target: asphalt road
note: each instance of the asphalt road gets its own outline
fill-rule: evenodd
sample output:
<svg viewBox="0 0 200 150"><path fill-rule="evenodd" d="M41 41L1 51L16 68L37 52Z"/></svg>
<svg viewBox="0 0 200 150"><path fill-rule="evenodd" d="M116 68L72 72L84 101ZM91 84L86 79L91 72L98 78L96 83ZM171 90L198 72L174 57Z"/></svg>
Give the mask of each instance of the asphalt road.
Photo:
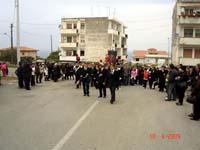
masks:
<svg viewBox="0 0 200 150"><path fill-rule="evenodd" d="M18 89L16 83L4 83L0 88L0 150L162 150L200 150L200 121L191 121L187 116L192 111L192 105L184 103L183 107L176 106L174 102L164 102L165 93L160 93L156 90L144 89L140 86L128 87L124 87L119 91L117 91L117 102L113 105L109 104L110 95L109 90L107 99L98 99L98 91L92 88L90 97L86 97L82 96L82 89L76 89L72 81L61 81L57 83L47 82L36 86L30 91L22 90Z"/></svg>

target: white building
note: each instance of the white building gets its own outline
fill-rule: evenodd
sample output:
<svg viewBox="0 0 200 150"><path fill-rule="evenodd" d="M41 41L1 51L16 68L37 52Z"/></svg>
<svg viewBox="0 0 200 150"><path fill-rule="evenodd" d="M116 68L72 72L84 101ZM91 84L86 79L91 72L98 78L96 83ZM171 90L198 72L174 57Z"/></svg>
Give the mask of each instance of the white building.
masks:
<svg viewBox="0 0 200 150"><path fill-rule="evenodd" d="M172 44L172 62L176 64L181 64L189 66L194 66L199 63L200 63L200 0L177 0L177 2L174 8L173 17L173 23Z"/></svg>
<svg viewBox="0 0 200 150"><path fill-rule="evenodd" d="M113 50L117 52L117 56L121 56L121 59L126 59L127 53L127 35L125 32L126 27L121 22L116 19L107 17L94 17L90 18L62 18L60 29L61 38L60 41L60 50L61 48L60 59L62 61L76 61L77 54L80 58L80 61L98 62L102 59L104 61L109 50Z"/></svg>
<svg viewBox="0 0 200 150"><path fill-rule="evenodd" d="M166 51L160 50L160 51L156 49L152 48L151 49L145 50L134 50L133 54L133 58L132 63L135 64L146 64L150 65L155 64L160 65L167 64L168 62L169 57Z"/></svg>

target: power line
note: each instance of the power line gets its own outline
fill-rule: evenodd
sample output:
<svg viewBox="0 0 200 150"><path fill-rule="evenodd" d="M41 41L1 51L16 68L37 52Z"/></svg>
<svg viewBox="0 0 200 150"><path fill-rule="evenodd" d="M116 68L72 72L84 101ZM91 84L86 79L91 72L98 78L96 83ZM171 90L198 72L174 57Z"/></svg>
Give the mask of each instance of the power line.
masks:
<svg viewBox="0 0 200 150"><path fill-rule="evenodd" d="M20 31L25 34L28 35L37 37L41 37L41 36L45 37L49 37L49 35L40 34L36 34L28 31L26 31L20 28ZM52 36L53 36L53 35L52 34Z"/></svg>
<svg viewBox="0 0 200 150"><path fill-rule="evenodd" d="M21 22L21 24L28 25L41 26L51 26L60 25L56 23L52 24L46 24L42 23L44 24L40 23L31 23L25 22Z"/></svg>

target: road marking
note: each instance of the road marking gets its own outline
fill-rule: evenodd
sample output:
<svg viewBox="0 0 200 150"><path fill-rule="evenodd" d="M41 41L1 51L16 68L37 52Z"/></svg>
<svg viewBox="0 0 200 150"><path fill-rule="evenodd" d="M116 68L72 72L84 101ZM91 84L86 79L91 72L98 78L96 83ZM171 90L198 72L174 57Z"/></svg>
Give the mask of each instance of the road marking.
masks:
<svg viewBox="0 0 200 150"><path fill-rule="evenodd" d="M60 150L63 146L70 138L74 133L80 126L82 123L92 111L96 106L99 102L100 101L96 101L83 115L74 125L64 136L56 145L52 150Z"/></svg>

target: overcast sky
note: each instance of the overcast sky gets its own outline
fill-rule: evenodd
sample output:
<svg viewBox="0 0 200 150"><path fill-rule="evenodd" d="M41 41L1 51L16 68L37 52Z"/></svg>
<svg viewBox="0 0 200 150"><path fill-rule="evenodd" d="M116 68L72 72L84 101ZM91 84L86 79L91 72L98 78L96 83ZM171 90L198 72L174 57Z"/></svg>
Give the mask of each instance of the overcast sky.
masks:
<svg viewBox="0 0 200 150"><path fill-rule="evenodd" d="M123 22L128 28L126 32L129 36L128 43L128 49L129 53L136 49L141 49L156 48L162 50L168 50L168 37L172 37L171 36L172 13L175 0L20 0L20 6L21 40L21 46L33 47L40 50L39 53L43 56L50 52L50 35L53 34L53 46L55 51L59 45L59 31L58 27L60 23L62 17L75 17L108 16L110 7L110 16L114 16ZM15 0L0 0L0 48L2 48L10 46L10 24L14 22L14 28L15 26L16 15L15 10ZM14 37L16 37L15 34L15 27L14 30ZM4 35L6 32L8 36ZM14 43L16 43L15 38L14 39Z"/></svg>

